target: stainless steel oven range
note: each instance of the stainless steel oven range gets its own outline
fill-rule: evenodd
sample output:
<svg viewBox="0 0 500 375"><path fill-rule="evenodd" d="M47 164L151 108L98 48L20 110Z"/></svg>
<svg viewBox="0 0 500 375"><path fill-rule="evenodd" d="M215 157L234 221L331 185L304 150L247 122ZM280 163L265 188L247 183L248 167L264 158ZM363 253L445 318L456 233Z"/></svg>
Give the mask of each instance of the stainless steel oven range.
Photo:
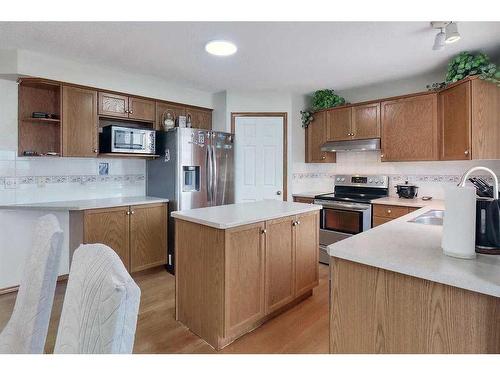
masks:
<svg viewBox="0 0 500 375"><path fill-rule="evenodd" d="M320 228L319 243L320 241L319 258L321 263L329 264L329 257L326 250L327 246L333 243L370 229L372 225L372 208L371 201L388 195L388 177L377 175L336 175L335 181L334 192L332 193L315 196L314 203L319 204L323 206L320 216Z"/></svg>

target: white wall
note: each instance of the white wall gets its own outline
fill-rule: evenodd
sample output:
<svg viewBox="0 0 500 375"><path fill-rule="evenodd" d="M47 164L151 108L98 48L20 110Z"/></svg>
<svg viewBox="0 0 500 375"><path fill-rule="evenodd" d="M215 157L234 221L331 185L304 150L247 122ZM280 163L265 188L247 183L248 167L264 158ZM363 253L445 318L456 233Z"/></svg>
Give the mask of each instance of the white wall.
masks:
<svg viewBox="0 0 500 375"><path fill-rule="evenodd" d="M214 97L211 93L179 86L153 76L137 75L107 68L21 50L0 50L0 77L9 79L0 79L0 156L0 204L21 203L105 197L145 195L145 161L138 159L54 158L29 158L17 156L17 109L18 86L15 81L16 76L34 76L157 98L206 107L213 107ZM109 177L98 176L98 165L101 161L109 163Z"/></svg>

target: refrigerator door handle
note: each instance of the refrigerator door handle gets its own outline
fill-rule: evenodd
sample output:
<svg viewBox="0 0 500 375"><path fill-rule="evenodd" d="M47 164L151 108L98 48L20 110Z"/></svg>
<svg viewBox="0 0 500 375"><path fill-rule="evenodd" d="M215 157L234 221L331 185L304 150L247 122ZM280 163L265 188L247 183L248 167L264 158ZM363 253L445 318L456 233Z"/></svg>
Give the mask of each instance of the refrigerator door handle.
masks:
<svg viewBox="0 0 500 375"><path fill-rule="evenodd" d="M217 202L217 191L218 193L217 180L218 174L217 167L216 148L213 144L212 147L212 165L213 163L212 174L212 189L213 205L216 206L220 203Z"/></svg>
<svg viewBox="0 0 500 375"><path fill-rule="evenodd" d="M207 201L208 205L210 206L212 202L212 171L211 154L210 149L210 145L207 144L206 151L207 149L206 156L205 170L206 176L206 181Z"/></svg>

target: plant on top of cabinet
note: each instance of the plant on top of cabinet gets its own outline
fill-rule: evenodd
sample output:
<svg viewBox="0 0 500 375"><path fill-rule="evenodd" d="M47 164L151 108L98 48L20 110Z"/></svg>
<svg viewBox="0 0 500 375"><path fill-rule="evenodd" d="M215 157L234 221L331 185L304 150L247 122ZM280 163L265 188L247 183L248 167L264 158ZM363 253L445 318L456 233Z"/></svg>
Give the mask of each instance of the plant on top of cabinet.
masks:
<svg viewBox="0 0 500 375"><path fill-rule="evenodd" d="M447 71L444 82L435 83L426 87L430 90L437 90L442 89L451 84L468 77L477 75L482 79L492 82L500 86L500 70L494 62L493 64L485 53L480 52L475 55L467 51L464 51L455 56L449 61Z"/></svg>
<svg viewBox="0 0 500 375"><path fill-rule="evenodd" d="M335 93L333 89L321 89L323 90L318 90L314 92L312 99L312 107L313 111L317 111L323 109L331 108L347 104L345 98L342 97Z"/></svg>
<svg viewBox="0 0 500 375"><path fill-rule="evenodd" d="M302 126L304 129L308 127L310 123L314 120L313 114L308 110L303 110L305 111L300 111L301 117Z"/></svg>

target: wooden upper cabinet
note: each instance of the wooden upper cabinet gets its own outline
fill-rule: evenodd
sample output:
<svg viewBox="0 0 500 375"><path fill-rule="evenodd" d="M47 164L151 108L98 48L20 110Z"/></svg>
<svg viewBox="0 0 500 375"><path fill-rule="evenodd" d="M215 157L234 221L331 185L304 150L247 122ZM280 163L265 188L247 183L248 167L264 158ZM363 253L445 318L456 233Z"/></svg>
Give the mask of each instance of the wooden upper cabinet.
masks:
<svg viewBox="0 0 500 375"><path fill-rule="evenodd" d="M310 123L305 132L305 159L306 163L327 163L336 162L335 153L321 151L321 147L326 141L327 137L326 110L321 112L317 112L313 114L314 120Z"/></svg>
<svg viewBox="0 0 500 375"><path fill-rule="evenodd" d="M211 130L212 128L212 111L189 108L186 108L186 113L187 121L188 123L190 119L192 128Z"/></svg>
<svg viewBox="0 0 500 375"><path fill-rule="evenodd" d="M159 204L149 204L130 207L130 268L131 272L139 271L156 266L162 265L167 263L167 243L166 239L167 233L167 208L166 204L161 203Z"/></svg>
<svg viewBox="0 0 500 375"><path fill-rule="evenodd" d="M108 116L125 118L129 118L129 97L105 92L98 92L98 111L99 115L104 116Z"/></svg>
<svg viewBox="0 0 500 375"><path fill-rule="evenodd" d="M437 160L439 156L438 149L438 118L437 111L438 109L436 93L417 95L394 100L384 101L381 104L381 115L382 151L381 155L382 161L414 161Z"/></svg>
<svg viewBox="0 0 500 375"><path fill-rule="evenodd" d="M226 300L224 318L224 337L234 337L248 330L248 327L265 315L264 293L265 259L265 236L264 231L265 223L261 222L225 230L226 245L225 258L225 278L224 287Z"/></svg>
<svg viewBox="0 0 500 375"><path fill-rule="evenodd" d="M163 122L168 113L170 113L174 121L174 123L179 116L186 116L186 107L181 105L164 102L156 101L156 130L163 130L164 126Z"/></svg>
<svg viewBox="0 0 500 375"><path fill-rule="evenodd" d="M471 107L472 117L472 146L471 144L472 159L500 159L500 87L493 83L479 79L475 79L471 81L472 89L471 95L472 97Z"/></svg>
<svg viewBox="0 0 500 375"><path fill-rule="evenodd" d="M295 266L295 296L298 296L317 286L319 282L319 214L317 211L296 216L296 224L294 228Z"/></svg>
<svg viewBox="0 0 500 375"><path fill-rule="evenodd" d="M292 216L273 220L266 222L266 302L266 314L274 311L290 302L294 299L294 288L295 268L293 240L293 224L296 219Z"/></svg>
<svg viewBox="0 0 500 375"><path fill-rule="evenodd" d="M100 116L117 117L149 122L154 122L156 110L154 100L145 99L137 97L116 94L104 92L99 92L98 95L99 100L98 103L98 112Z"/></svg>
<svg viewBox="0 0 500 375"><path fill-rule="evenodd" d="M470 144L471 138L471 82L467 81L458 85L454 86L439 93L440 108L441 148L441 153L440 158L443 160L466 160L471 158L471 148Z"/></svg>
<svg viewBox="0 0 500 375"><path fill-rule="evenodd" d="M380 138L380 103L372 103L370 104L352 106L352 122L351 129L352 139L359 139Z"/></svg>
<svg viewBox="0 0 500 375"><path fill-rule="evenodd" d="M98 149L97 142L98 135L97 114L97 91L69 86L63 86L62 91L62 105L63 109L62 114L62 133L63 145L62 150L63 156L80 157L93 157L97 156Z"/></svg>
<svg viewBox="0 0 500 375"><path fill-rule="evenodd" d="M344 108L333 109L326 111L327 135L327 141L337 141L348 140L352 139L351 124L351 107L346 107Z"/></svg>
<svg viewBox="0 0 500 375"><path fill-rule="evenodd" d="M155 121L155 101L134 97L130 97L128 106L129 110L129 118L138 120L142 121L153 122Z"/></svg>
<svg viewBox="0 0 500 375"><path fill-rule="evenodd" d="M127 270L130 271L129 260L130 262L129 251L129 206L122 207L87 210L84 213L84 236L83 240L85 244L100 243L105 244L114 250L119 256Z"/></svg>

